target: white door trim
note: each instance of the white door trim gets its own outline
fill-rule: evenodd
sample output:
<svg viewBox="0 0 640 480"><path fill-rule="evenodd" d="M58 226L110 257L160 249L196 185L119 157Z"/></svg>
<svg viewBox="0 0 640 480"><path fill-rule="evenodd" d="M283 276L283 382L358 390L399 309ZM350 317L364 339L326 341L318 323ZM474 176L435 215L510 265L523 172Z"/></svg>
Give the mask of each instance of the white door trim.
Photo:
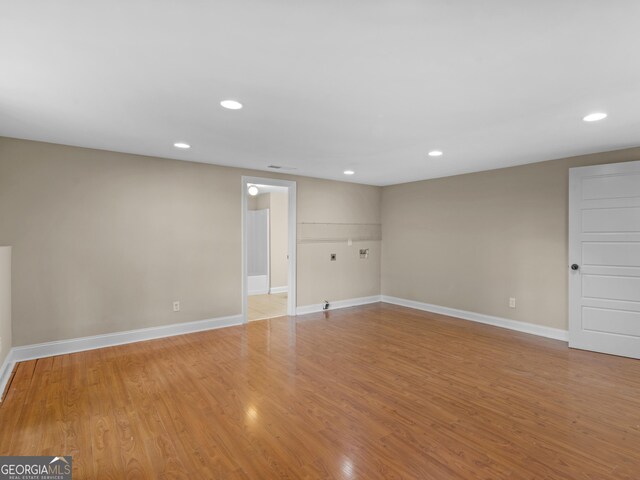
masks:
<svg viewBox="0 0 640 480"><path fill-rule="evenodd" d="M248 254L247 245L247 216L246 214L248 205L247 198L247 189L249 184L261 184L265 185L286 187L288 192L288 253L289 257L288 272L288 285L287 314L291 316L296 315L296 300L297 282L296 278L297 266L297 226L296 222L297 216L297 185L295 181L249 176L242 176L241 181L241 231L242 253L242 313L243 323L247 323L248 301L247 268L247 258Z"/></svg>

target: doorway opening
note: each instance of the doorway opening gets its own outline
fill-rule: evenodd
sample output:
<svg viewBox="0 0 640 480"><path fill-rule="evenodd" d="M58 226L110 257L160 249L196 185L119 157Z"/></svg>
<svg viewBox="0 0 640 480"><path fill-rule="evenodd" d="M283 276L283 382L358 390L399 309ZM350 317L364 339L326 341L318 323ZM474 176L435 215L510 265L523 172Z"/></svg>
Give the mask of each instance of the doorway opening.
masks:
<svg viewBox="0 0 640 480"><path fill-rule="evenodd" d="M296 302L296 183L292 181L242 176L242 249L243 253L242 286L243 318L245 322L295 314Z"/></svg>

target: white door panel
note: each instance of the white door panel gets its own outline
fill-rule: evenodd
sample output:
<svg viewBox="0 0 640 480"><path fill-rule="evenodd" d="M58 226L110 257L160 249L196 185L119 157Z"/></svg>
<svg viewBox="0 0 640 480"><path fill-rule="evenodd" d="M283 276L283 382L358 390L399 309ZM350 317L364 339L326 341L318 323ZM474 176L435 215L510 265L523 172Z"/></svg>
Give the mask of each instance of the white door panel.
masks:
<svg viewBox="0 0 640 480"><path fill-rule="evenodd" d="M640 312L584 307L582 311L582 323L583 329L592 331L619 334L640 337Z"/></svg>
<svg viewBox="0 0 640 480"><path fill-rule="evenodd" d="M582 247L582 267L588 266L640 267L640 243L626 242L583 242Z"/></svg>
<svg viewBox="0 0 640 480"><path fill-rule="evenodd" d="M588 275L583 272L582 277L582 293L583 297L640 302L640 278L636 277L600 275Z"/></svg>
<svg viewBox="0 0 640 480"><path fill-rule="evenodd" d="M573 347L613 354L640 358L640 161L570 169L569 230L569 262L577 268L569 270L569 345Z"/></svg>
<svg viewBox="0 0 640 480"><path fill-rule="evenodd" d="M584 178L582 185L582 200L615 198L634 197L640 197L640 174L627 174L617 175L604 175Z"/></svg>
<svg viewBox="0 0 640 480"><path fill-rule="evenodd" d="M640 232L640 207L620 207L612 208L586 209L582 210L582 233L613 233Z"/></svg>

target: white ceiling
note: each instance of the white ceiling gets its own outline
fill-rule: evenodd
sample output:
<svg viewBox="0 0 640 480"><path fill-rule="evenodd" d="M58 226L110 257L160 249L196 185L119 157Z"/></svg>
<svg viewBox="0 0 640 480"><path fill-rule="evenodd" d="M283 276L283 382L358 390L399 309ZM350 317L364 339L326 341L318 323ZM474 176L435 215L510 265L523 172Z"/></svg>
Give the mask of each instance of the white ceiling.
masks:
<svg viewBox="0 0 640 480"><path fill-rule="evenodd" d="M592 152L640 145L640 2L636 0L465 0L348 0L296 1L274 0L34 1L3 1L0 16L0 135L263 170L272 163L297 168L289 173L383 185L502 167ZM580 119L592 111L606 111L610 118L591 125ZM218 103L227 97L241 101L246 107L238 111L223 110ZM182 152L171 145L176 141L189 142L194 148ZM436 159L426 156L429 149L442 149L446 154ZM348 167L357 172L349 178L341 173Z"/></svg>

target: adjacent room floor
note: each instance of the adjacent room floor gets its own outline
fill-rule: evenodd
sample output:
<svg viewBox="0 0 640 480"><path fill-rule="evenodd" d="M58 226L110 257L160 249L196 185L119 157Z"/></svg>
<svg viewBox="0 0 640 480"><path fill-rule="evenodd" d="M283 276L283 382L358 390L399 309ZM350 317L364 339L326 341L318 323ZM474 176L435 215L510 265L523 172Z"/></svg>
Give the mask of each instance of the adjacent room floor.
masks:
<svg viewBox="0 0 640 480"><path fill-rule="evenodd" d="M253 295L248 296L248 312L247 317L249 321L278 317L287 315L287 293L282 293L278 294Z"/></svg>
<svg viewBox="0 0 640 480"><path fill-rule="evenodd" d="M370 305L292 318L286 317L240 326L20 363L0 413L0 455L73 455L74 478L201 478L205 479L309 478L534 479L637 478L640 467L640 361L570 349L562 342L386 304Z"/></svg>

